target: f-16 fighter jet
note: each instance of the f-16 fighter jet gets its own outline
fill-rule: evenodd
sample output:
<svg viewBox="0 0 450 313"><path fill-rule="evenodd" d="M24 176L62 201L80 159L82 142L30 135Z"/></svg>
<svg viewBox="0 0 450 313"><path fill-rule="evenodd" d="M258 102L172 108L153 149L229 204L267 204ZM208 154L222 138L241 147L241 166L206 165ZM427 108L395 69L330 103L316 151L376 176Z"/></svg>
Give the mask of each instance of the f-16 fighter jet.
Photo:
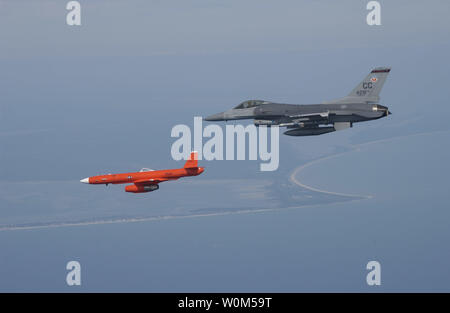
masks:
<svg viewBox="0 0 450 313"><path fill-rule="evenodd" d="M186 162L183 168L163 170L153 170L144 168L137 172L118 174L111 174L89 177L81 180L80 182L88 184L121 184L132 183L129 185L125 186L125 192L142 193L154 191L159 189L159 183L172 180L176 180L181 177L190 176L196 176L204 172L204 167L198 167L198 156L197 152L192 152L189 159Z"/></svg>
<svg viewBox="0 0 450 313"><path fill-rule="evenodd" d="M379 95L386 79L390 71L390 68L384 67L379 67L372 70L366 78L353 89L348 96L318 104L301 105L276 103L262 100L249 100L242 103L230 110L209 116L204 119L207 121L221 121L247 119L254 119L254 125L259 126L263 125L270 126L284 126L288 128L283 134L293 136L302 136L319 135L352 127L354 123L378 119L390 115L388 107L379 104Z"/></svg>

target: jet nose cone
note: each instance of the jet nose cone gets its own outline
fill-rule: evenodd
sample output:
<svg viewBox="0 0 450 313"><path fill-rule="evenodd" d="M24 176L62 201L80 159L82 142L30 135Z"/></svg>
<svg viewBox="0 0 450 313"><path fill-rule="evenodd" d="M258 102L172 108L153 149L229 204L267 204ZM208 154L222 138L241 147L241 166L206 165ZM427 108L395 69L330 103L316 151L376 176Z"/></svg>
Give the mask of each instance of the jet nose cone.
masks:
<svg viewBox="0 0 450 313"><path fill-rule="evenodd" d="M82 183L89 184L89 178L85 178L79 181Z"/></svg>
<svg viewBox="0 0 450 313"><path fill-rule="evenodd" d="M222 113L219 113L211 115L203 119L206 121L221 121L225 119L223 111Z"/></svg>

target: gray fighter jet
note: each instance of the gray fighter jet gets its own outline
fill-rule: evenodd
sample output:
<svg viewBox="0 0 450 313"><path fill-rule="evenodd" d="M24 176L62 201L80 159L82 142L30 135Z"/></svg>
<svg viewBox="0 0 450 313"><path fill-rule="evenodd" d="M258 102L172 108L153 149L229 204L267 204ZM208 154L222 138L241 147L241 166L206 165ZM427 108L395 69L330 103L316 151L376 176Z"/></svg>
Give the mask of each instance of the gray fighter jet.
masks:
<svg viewBox="0 0 450 313"><path fill-rule="evenodd" d="M254 125L259 126L263 125L270 126L283 126L289 129L283 133L292 136L303 136L318 135L348 128L353 126L353 123L378 119L390 115L388 107L379 104L379 94L390 71L390 68L384 67L379 67L372 70L368 76L360 83L358 84L348 96L320 104L302 105L276 103L262 100L249 100L242 103L230 110L206 117L204 120L209 121L221 121L247 119L254 119Z"/></svg>

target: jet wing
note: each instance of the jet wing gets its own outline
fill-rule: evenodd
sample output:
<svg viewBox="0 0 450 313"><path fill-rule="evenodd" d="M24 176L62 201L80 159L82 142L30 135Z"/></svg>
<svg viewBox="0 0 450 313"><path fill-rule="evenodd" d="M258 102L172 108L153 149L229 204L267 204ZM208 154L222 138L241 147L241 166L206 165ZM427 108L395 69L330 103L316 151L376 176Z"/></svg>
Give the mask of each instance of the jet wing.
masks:
<svg viewBox="0 0 450 313"><path fill-rule="evenodd" d="M168 181L168 179L164 178L157 178L153 179L145 179L134 181L134 184L139 186L140 185L154 185L158 184L162 182Z"/></svg>
<svg viewBox="0 0 450 313"><path fill-rule="evenodd" d="M257 126L266 125L272 126L270 125L277 125L281 127L288 126L294 126L301 123L306 124L317 124L328 120L329 115L329 111L324 112L310 113L301 114L297 114L287 115L285 117L277 119L255 119L253 123Z"/></svg>
<svg viewBox="0 0 450 313"><path fill-rule="evenodd" d="M312 121L319 120L327 119L329 115L329 113L327 110L326 112L314 113L303 114L291 115L289 116L292 120L294 122Z"/></svg>

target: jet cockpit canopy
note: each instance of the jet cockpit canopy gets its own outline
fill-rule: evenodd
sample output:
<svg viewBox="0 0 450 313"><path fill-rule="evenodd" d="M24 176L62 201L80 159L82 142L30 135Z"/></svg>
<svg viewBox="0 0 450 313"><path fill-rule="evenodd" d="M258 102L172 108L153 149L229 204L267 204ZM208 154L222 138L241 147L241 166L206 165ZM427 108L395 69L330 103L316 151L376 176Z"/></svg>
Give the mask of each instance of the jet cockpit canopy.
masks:
<svg viewBox="0 0 450 313"><path fill-rule="evenodd" d="M260 100L248 100L243 102L234 108L235 109L243 109L250 108L262 105L263 104L267 104L271 102Z"/></svg>
<svg viewBox="0 0 450 313"><path fill-rule="evenodd" d="M142 172L146 172L153 171L155 170L147 168L143 168L139 171Z"/></svg>

